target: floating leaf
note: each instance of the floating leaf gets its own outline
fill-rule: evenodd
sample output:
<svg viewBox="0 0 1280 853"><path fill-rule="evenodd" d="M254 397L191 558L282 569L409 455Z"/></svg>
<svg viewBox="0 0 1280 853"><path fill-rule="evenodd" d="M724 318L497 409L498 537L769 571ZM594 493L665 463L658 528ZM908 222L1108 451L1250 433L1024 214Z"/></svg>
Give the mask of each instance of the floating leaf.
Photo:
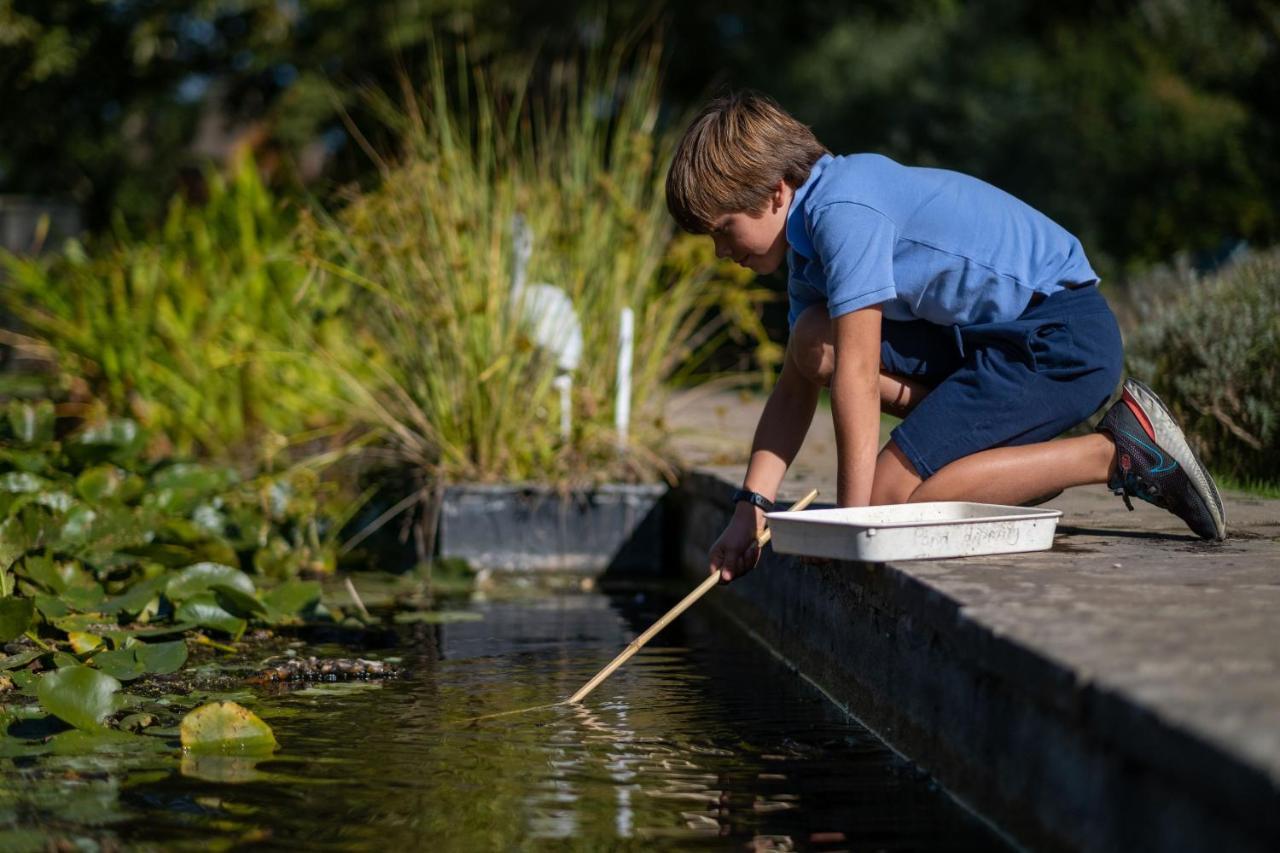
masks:
<svg viewBox="0 0 1280 853"><path fill-rule="evenodd" d="M219 604L233 614L248 618L257 615L264 615L268 613L267 608L257 598L238 589L219 584L210 588L214 593Z"/></svg>
<svg viewBox="0 0 1280 853"><path fill-rule="evenodd" d="M42 707L48 712L77 728L93 730L98 729L105 718L119 708L118 693L122 684L114 677L82 665L65 667L41 676L38 681L37 696Z"/></svg>
<svg viewBox="0 0 1280 853"><path fill-rule="evenodd" d="M60 651L56 651L51 654L51 659L56 668L62 668L75 667L81 664L80 660L73 655Z"/></svg>
<svg viewBox="0 0 1280 853"><path fill-rule="evenodd" d="M230 753L269 753L279 747L270 727L249 710L234 702L224 701L202 705L185 715L180 724L180 737L183 748L195 752Z"/></svg>
<svg viewBox="0 0 1280 853"><path fill-rule="evenodd" d="M62 600L54 596L42 595L38 595L34 597L35 606L46 620L55 620L69 614L70 610Z"/></svg>
<svg viewBox="0 0 1280 853"><path fill-rule="evenodd" d="M281 583L263 595L263 601L270 608L278 613L288 615L298 615L320 600L322 586L317 581L289 580Z"/></svg>
<svg viewBox="0 0 1280 853"><path fill-rule="evenodd" d="M200 562L186 567L168 581L165 590L167 596L176 601L181 601L209 590L215 586L223 586L238 590L250 596L254 596L255 590L253 582L244 572L230 566L211 562Z"/></svg>
<svg viewBox="0 0 1280 853"><path fill-rule="evenodd" d="M113 677L122 681L129 681L146 674L146 665L140 658L135 648L126 648L102 652L94 656L91 662L95 667Z"/></svg>
<svg viewBox="0 0 1280 853"><path fill-rule="evenodd" d="M104 639L100 636L91 633L80 631L70 631L68 634L68 640L73 650L78 654L84 654L97 648L105 643Z"/></svg>
<svg viewBox="0 0 1280 853"><path fill-rule="evenodd" d="M31 650L0 658L0 671L7 671L25 665L35 659L46 653L42 650Z"/></svg>
<svg viewBox="0 0 1280 853"><path fill-rule="evenodd" d="M122 612L131 615L136 614L146 607L147 605L166 584L169 579L163 576L159 576L135 583L125 592L104 602L98 609L104 614L113 614Z"/></svg>
<svg viewBox="0 0 1280 853"><path fill-rule="evenodd" d="M167 674L178 671L186 662L188 655L188 649L184 640L145 644L139 644L133 648L149 674Z"/></svg>
<svg viewBox="0 0 1280 853"><path fill-rule="evenodd" d="M168 751L168 747L164 742L154 738L107 728L99 728L95 730L84 730L78 729L62 732L50 738L48 742L54 754L75 755L98 752L123 753L149 752L156 753Z"/></svg>
<svg viewBox="0 0 1280 853"><path fill-rule="evenodd" d="M228 634L234 639L238 639L247 626L246 621L231 614L219 604L213 592L205 592L191 598L184 602L176 611L175 617L178 621L193 623L197 625L222 631Z"/></svg>
<svg viewBox="0 0 1280 853"><path fill-rule="evenodd" d="M0 598L0 642L9 642L24 634L31 624L34 614L34 604L30 598L9 597Z"/></svg>

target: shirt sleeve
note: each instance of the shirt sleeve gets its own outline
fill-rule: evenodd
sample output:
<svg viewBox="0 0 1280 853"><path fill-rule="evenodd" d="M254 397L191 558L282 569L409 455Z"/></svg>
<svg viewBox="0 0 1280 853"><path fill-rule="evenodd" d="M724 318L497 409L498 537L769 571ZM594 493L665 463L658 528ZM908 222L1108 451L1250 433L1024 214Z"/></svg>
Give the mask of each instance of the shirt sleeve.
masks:
<svg viewBox="0 0 1280 853"><path fill-rule="evenodd" d="M893 275L893 252L896 240L896 228L890 219L872 208L849 202L834 202L813 211L810 231L813 248L823 266L827 283L828 311L832 319L859 309L895 299L896 291Z"/></svg>

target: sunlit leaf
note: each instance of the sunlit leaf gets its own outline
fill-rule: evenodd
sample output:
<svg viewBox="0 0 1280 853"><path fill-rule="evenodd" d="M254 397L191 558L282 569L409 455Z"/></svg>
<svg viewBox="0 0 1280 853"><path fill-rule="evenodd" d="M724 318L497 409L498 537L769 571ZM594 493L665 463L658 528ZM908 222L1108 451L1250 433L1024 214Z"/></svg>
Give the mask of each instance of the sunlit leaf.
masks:
<svg viewBox="0 0 1280 853"><path fill-rule="evenodd" d="M219 584L211 587L219 604L232 613L247 618L258 615L264 615L268 613L268 609L254 596L235 588Z"/></svg>
<svg viewBox="0 0 1280 853"><path fill-rule="evenodd" d="M105 718L119 708L118 695L121 684L116 678L88 667L80 665L66 667L42 675L38 681L37 694L40 704L48 712L79 729L98 729Z"/></svg>
<svg viewBox="0 0 1280 853"><path fill-rule="evenodd" d="M215 586L222 586L237 590L251 596L256 592L253 582L244 572L230 566L209 562L203 562L185 567L170 579L165 588L166 595L176 601L181 601L208 590Z"/></svg>
<svg viewBox="0 0 1280 853"><path fill-rule="evenodd" d="M100 636L91 633L80 631L70 631L68 634L68 641L74 651L78 654L84 654L104 644L105 640Z"/></svg>
<svg viewBox="0 0 1280 853"><path fill-rule="evenodd" d="M213 592L204 592L185 601L177 609L175 617L178 621L197 624L202 627L212 628L228 634L235 639L239 638L247 626L246 621L231 614L219 604Z"/></svg>
<svg viewBox="0 0 1280 853"><path fill-rule="evenodd" d="M279 747L270 727L253 713L237 703L224 701L203 705L188 713L183 719L180 726L180 737L183 748L193 752L267 754Z"/></svg>
<svg viewBox="0 0 1280 853"><path fill-rule="evenodd" d="M0 599L0 642L9 642L22 635L30 627L34 613L34 604L31 598L8 596Z"/></svg>

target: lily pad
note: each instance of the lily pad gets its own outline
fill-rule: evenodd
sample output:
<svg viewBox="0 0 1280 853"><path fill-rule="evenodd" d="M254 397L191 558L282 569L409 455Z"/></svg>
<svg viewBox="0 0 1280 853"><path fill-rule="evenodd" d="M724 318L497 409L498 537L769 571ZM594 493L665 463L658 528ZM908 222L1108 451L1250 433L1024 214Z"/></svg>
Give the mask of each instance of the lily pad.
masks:
<svg viewBox="0 0 1280 853"><path fill-rule="evenodd" d="M180 737L183 748L192 752L256 754L270 753L279 747L270 727L252 712L235 702L223 701L203 705L188 713L182 720L180 726Z"/></svg>
<svg viewBox="0 0 1280 853"><path fill-rule="evenodd" d="M38 682L37 696L41 705L47 712L80 729L96 730L100 728L103 720L119 708L119 698L117 694L121 687L120 681L109 675L82 665L65 667L41 676Z"/></svg>
<svg viewBox="0 0 1280 853"><path fill-rule="evenodd" d="M218 603L215 592L204 592L183 602L174 615L178 622L186 622L222 631L237 639L242 635L247 625L246 621L231 614Z"/></svg>
<svg viewBox="0 0 1280 853"><path fill-rule="evenodd" d="M320 600L322 587L318 581L289 580L281 583L264 594L262 598L266 605L277 613L287 615L298 615Z"/></svg>
<svg viewBox="0 0 1280 853"><path fill-rule="evenodd" d="M7 657L0 658L0 672L1 672L21 667L46 653L42 650L38 649L21 652Z"/></svg>
<svg viewBox="0 0 1280 853"><path fill-rule="evenodd" d="M101 652L92 658L92 664L103 672L122 681L129 681L140 677L146 673L146 666L139 656L135 647Z"/></svg>
<svg viewBox="0 0 1280 853"><path fill-rule="evenodd" d="M103 637L95 634L83 631L68 631L68 640L74 652L78 654L84 654L97 648L105 643Z"/></svg>
<svg viewBox="0 0 1280 853"><path fill-rule="evenodd" d="M214 593L219 604L225 609L235 615L248 618L257 615L266 615L269 611L257 598L238 589L219 584L210 588Z"/></svg>
<svg viewBox="0 0 1280 853"><path fill-rule="evenodd" d="M192 597L218 586L228 587L252 596L256 593L253 582L244 572L230 566L212 562L201 562L186 567L169 580L165 589L166 595L176 601L181 601Z"/></svg>
<svg viewBox="0 0 1280 853"><path fill-rule="evenodd" d="M32 621L34 613L34 605L31 599L9 596L0 599L0 642L10 642L25 633Z"/></svg>
<svg viewBox="0 0 1280 853"><path fill-rule="evenodd" d="M143 644L136 645L134 649L145 667L148 674L168 674L178 671L185 663L188 656L188 649L184 640L167 642Z"/></svg>

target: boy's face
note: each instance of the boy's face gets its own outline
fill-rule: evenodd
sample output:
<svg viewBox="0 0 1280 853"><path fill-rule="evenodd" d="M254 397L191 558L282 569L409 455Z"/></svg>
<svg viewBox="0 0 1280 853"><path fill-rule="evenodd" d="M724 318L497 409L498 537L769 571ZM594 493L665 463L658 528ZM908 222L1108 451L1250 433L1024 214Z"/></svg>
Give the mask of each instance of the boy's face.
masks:
<svg viewBox="0 0 1280 853"><path fill-rule="evenodd" d="M790 186L781 181L761 210L752 212L739 212L723 214L711 223L710 235L714 242L717 257L729 259L759 274L769 274L778 269L785 259L787 247L785 232L786 218L792 194Z"/></svg>

